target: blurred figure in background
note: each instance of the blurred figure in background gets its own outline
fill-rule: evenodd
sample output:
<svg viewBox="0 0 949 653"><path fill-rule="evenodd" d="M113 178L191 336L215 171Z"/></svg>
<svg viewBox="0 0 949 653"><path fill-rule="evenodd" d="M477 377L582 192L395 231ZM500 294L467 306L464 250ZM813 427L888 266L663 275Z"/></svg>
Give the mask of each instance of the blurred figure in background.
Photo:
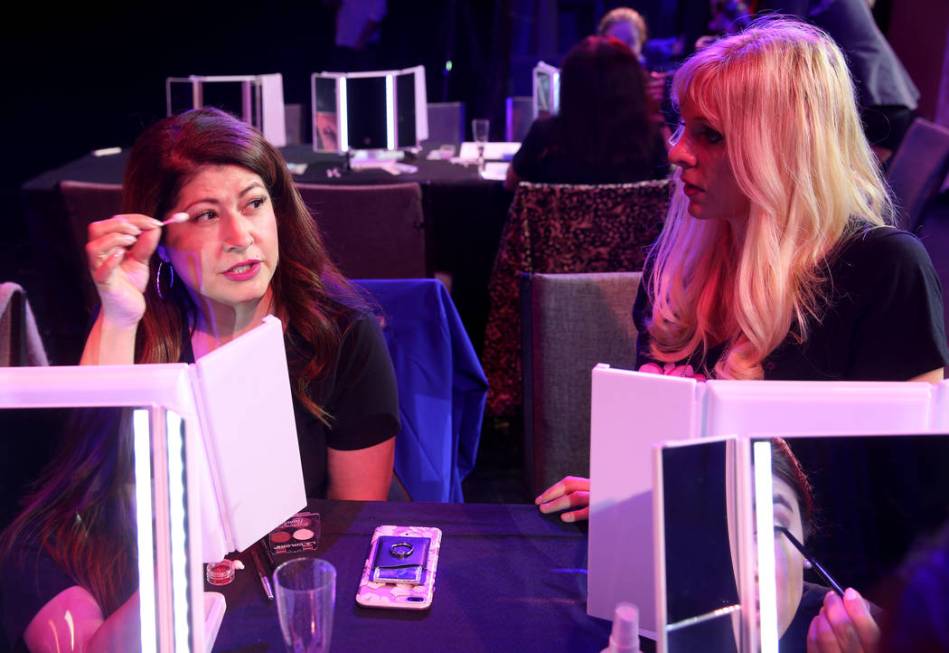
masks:
<svg viewBox="0 0 949 653"><path fill-rule="evenodd" d="M536 120L512 162L505 185L512 190L518 182L593 184L624 183L665 177L668 173L668 164L655 104L647 94L645 76L635 52L615 39L592 36L585 39L568 53L561 72L560 114Z"/></svg>
<svg viewBox="0 0 949 653"><path fill-rule="evenodd" d="M844 52L856 87L864 130L871 147L881 164L885 163L898 147L915 116L920 93L875 22L867 0L759 0L758 12L771 11L799 17L826 31Z"/></svg>
<svg viewBox="0 0 949 653"><path fill-rule="evenodd" d="M379 42L382 22L387 12L387 0L325 0L328 7L336 9L336 24L335 43L331 68L335 71L343 72L376 70L380 67L379 54Z"/></svg>
<svg viewBox="0 0 949 653"><path fill-rule="evenodd" d="M597 34L603 37L612 37L626 44L642 62L643 58L643 48L648 36L647 27L644 19L636 10L626 7L619 7L605 14L598 25Z"/></svg>

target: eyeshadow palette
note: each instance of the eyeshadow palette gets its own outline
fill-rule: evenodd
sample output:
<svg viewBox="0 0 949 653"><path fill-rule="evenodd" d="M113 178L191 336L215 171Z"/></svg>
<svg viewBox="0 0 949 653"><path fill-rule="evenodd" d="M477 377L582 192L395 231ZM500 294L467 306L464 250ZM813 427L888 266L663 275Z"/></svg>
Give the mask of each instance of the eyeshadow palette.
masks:
<svg viewBox="0 0 949 653"><path fill-rule="evenodd" d="M308 551L314 551L318 549L320 536L320 517L319 513L299 512L276 528L268 535L268 543L270 551L275 555Z"/></svg>

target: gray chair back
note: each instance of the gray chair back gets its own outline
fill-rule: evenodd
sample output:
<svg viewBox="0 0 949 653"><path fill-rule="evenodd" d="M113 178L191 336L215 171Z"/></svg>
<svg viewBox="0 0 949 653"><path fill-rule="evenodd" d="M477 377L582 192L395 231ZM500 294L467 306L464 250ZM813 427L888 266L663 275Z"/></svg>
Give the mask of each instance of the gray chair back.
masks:
<svg viewBox="0 0 949 653"><path fill-rule="evenodd" d="M636 333L631 311L641 278L641 272L614 272L608 273L556 274L526 274L521 277L521 310L523 327L524 427L525 476L533 497L566 475L589 476L591 370L597 363L607 363L616 368L634 369Z"/></svg>
<svg viewBox="0 0 949 653"><path fill-rule="evenodd" d="M918 233L922 216L929 201L938 194L949 173L949 128L918 118L913 123L887 168L886 179L892 190L897 206L900 227Z"/></svg>
<svg viewBox="0 0 949 653"><path fill-rule="evenodd" d="M522 142L526 136L534 120L533 109L533 98L529 96L511 96L506 98L505 125L505 140L509 142Z"/></svg>
<svg viewBox="0 0 949 653"><path fill-rule="evenodd" d="M314 185L299 183L297 187L316 221L331 256L348 278L417 278L429 276L426 255L426 238L420 187L417 183L366 186Z"/></svg>
<svg viewBox="0 0 949 653"><path fill-rule="evenodd" d="M425 142L436 148L441 145L453 144L457 146L464 140L465 128L465 108L462 102L446 102L444 103L428 103L427 107L428 125L428 131L429 135Z"/></svg>
<svg viewBox="0 0 949 653"><path fill-rule="evenodd" d="M49 364L45 349L32 311L24 289L15 282L0 283L0 367L45 366Z"/></svg>

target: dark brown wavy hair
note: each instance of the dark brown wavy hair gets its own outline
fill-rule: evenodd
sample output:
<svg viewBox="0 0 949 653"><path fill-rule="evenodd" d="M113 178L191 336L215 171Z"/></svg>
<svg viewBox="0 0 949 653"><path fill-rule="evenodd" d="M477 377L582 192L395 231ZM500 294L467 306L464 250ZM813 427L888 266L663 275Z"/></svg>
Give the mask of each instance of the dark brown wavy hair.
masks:
<svg viewBox="0 0 949 653"><path fill-rule="evenodd" d="M137 581L136 532L130 492L133 485L133 464L131 408L80 408L71 412L65 423L57 455L40 476L23 502L23 510L0 536L0 558L6 558L18 550L21 555L10 559L11 564L30 567L35 562L23 554L32 550L32 546L16 548L26 542L48 552L56 564L93 595L106 617L114 611L131 595Z"/></svg>
<svg viewBox="0 0 949 653"><path fill-rule="evenodd" d="M789 485L794 492L798 500L801 516L803 533L805 540L816 530L816 508L813 487L799 460L792 451L787 441L782 438L771 438L772 458L772 470L773 474Z"/></svg>
<svg viewBox="0 0 949 653"><path fill-rule="evenodd" d="M313 414L325 422L330 417L309 396L307 389L335 359L341 339L338 317L364 304L330 259L314 219L300 197L282 155L257 130L226 113L212 108L201 108L162 120L148 128L137 140L130 153L123 186L123 211L141 213L160 219L166 219L184 185L204 166L237 165L255 173L263 180L274 206L279 242L279 261L272 280L274 311L299 338L287 341L288 347L297 349L298 356L291 356L291 385L295 397ZM146 310L137 335L135 359L138 363L177 363L182 351L182 340L194 324L197 309L182 283L169 287L163 275L162 299L152 280L145 291ZM152 256L150 280L157 279L159 258ZM294 369L294 360L306 361Z"/></svg>
<svg viewBox="0 0 949 653"><path fill-rule="evenodd" d="M571 49L565 58L561 72L560 109L556 119L565 153L579 162L598 167L634 162L652 162L663 147L658 136L659 124L652 118L656 109L647 94L645 74L636 56L630 48L615 38L590 36Z"/></svg>

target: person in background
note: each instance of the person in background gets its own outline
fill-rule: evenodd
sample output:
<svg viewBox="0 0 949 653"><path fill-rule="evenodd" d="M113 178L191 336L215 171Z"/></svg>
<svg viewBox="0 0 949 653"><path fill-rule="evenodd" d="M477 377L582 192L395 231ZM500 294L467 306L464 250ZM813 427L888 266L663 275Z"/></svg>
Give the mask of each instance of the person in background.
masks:
<svg viewBox="0 0 949 653"><path fill-rule="evenodd" d="M341 72L376 70L380 68L379 47L381 24L387 13L387 0L325 0L327 5L336 9L336 20L335 43L331 66L334 71Z"/></svg>
<svg viewBox="0 0 949 653"><path fill-rule="evenodd" d="M801 18L827 32L845 53L856 86L864 129L871 146L880 164L884 164L895 152L914 119L920 95L919 91L875 22L871 9L872 4L864 0L759 0L757 8L759 12L776 12Z"/></svg>
<svg viewBox="0 0 949 653"><path fill-rule="evenodd" d="M643 68L646 79L646 85L647 95L657 109L665 109L664 102L668 100L667 93L667 81L669 73L650 69L644 51L648 36L648 29L644 19L636 10L626 7L620 7L612 10L603 16L598 26L597 32L598 36L616 38L632 49ZM664 139L669 139L664 121L661 127Z"/></svg>
<svg viewBox="0 0 949 653"><path fill-rule="evenodd" d="M690 58L675 74L672 93L683 115L669 159L678 168L673 177L675 188L664 230L650 253L633 310L638 331L637 364L641 371L704 378L732 379L941 381L948 356L940 284L925 249L916 237L892 227L892 205L861 126L853 87L843 54L825 32L799 21L758 19L745 32L719 40ZM560 517L567 522L589 517L589 479L567 476L535 499L543 513L567 510Z"/></svg>
<svg viewBox="0 0 949 653"><path fill-rule="evenodd" d="M603 37L612 37L627 45L642 63L643 57L643 49L648 37L646 22L638 12L628 7L620 7L612 10L603 16L599 23L596 34Z"/></svg>
<svg viewBox="0 0 949 653"><path fill-rule="evenodd" d="M622 183L661 178L668 174L668 164L654 105L647 96L643 71L634 53L626 46L615 39L592 36L585 39L568 53L561 72L560 113L553 117L536 119L509 167L506 188L513 189L518 182L593 184Z"/></svg>

